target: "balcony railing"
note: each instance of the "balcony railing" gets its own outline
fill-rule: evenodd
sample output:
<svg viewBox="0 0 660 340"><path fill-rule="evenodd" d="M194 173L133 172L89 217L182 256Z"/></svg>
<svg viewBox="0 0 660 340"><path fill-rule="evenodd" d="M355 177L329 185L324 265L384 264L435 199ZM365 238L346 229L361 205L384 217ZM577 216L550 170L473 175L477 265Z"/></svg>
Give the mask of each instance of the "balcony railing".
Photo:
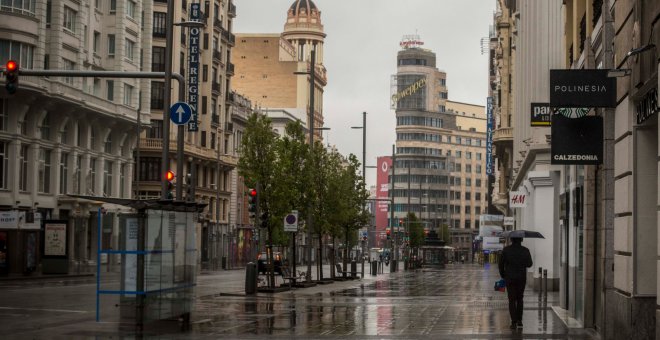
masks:
<svg viewBox="0 0 660 340"><path fill-rule="evenodd" d="M503 141L509 141L513 139L513 128L509 127L508 128L504 128L496 129L494 132L493 136L493 140L494 142Z"/></svg>
<svg viewBox="0 0 660 340"><path fill-rule="evenodd" d="M220 119L219 115L215 114L212 115L212 121L211 119L212 124L214 124L219 125L220 123Z"/></svg>
<svg viewBox="0 0 660 340"><path fill-rule="evenodd" d="M233 123L231 122L226 122L225 125L225 131L228 132L232 132L233 130Z"/></svg>
<svg viewBox="0 0 660 340"><path fill-rule="evenodd" d="M226 71L228 75L234 75L234 73L235 67L233 63L229 62L228 61Z"/></svg>
<svg viewBox="0 0 660 340"><path fill-rule="evenodd" d="M213 59L217 61L221 61L221 55L220 51L216 50L213 50Z"/></svg>
<svg viewBox="0 0 660 340"><path fill-rule="evenodd" d="M221 30L222 28L222 21L221 21L217 19L215 19L214 22L214 28L219 29Z"/></svg>
<svg viewBox="0 0 660 340"><path fill-rule="evenodd" d="M212 83L212 91L217 92L219 93L220 91L220 83L215 81L213 82Z"/></svg>
<svg viewBox="0 0 660 340"><path fill-rule="evenodd" d="M158 30L154 29L152 36L155 38L166 38L166 32L163 30Z"/></svg>
<svg viewBox="0 0 660 340"><path fill-rule="evenodd" d="M235 35L232 33L226 30L223 30L222 33L222 38L229 44L233 46L234 44L235 46Z"/></svg>

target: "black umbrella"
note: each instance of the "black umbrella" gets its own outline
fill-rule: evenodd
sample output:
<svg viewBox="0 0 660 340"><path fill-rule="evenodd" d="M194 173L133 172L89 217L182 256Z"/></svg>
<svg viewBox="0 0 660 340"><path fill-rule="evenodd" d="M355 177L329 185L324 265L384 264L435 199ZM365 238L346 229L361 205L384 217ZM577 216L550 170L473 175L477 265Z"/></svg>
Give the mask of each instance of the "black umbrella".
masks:
<svg viewBox="0 0 660 340"><path fill-rule="evenodd" d="M516 230L512 231L506 231L501 234L502 237L509 238L544 238L544 236L540 233L535 231L521 230Z"/></svg>

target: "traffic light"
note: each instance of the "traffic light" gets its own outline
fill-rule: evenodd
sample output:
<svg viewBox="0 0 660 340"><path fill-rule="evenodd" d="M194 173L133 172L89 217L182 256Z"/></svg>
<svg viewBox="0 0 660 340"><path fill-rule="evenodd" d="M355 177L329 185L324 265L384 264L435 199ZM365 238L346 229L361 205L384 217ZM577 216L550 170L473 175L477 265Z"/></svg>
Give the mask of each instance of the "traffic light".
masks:
<svg viewBox="0 0 660 340"><path fill-rule="evenodd" d="M8 94L14 94L18 88L18 76L19 66L17 62L13 60L9 60L6 64L4 73L5 77L6 84L5 86Z"/></svg>
<svg viewBox="0 0 660 340"><path fill-rule="evenodd" d="M389 229L387 230L386 231L387 240L390 240L391 238L391 234Z"/></svg>
<svg viewBox="0 0 660 340"><path fill-rule="evenodd" d="M399 226L403 226L404 224L404 219L399 219Z"/></svg>
<svg viewBox="0 0 660 340"><path fill-rule="evenodd" d="M170 200L174 199L173 190L174 187L172 182L174 181L175 175L173 171L169 170L165 173L165 179L168 183L167 184L166 199Z"/></svg>
<svg viewBox="0 0 660 340"><path fill-rule="evenodd" d="M256 217L258 202L258 193L256 189L250 188L247 193L248 195L248 206L249 218L253 219L257 218Z"/></svg>
<svg viewBox="0 0 660 340"><path fill-rule="evenodd" d="M269 216L268 212L262 212L260 217L261 225L262 228L267 228L268 226L268 222Z"/></svg>

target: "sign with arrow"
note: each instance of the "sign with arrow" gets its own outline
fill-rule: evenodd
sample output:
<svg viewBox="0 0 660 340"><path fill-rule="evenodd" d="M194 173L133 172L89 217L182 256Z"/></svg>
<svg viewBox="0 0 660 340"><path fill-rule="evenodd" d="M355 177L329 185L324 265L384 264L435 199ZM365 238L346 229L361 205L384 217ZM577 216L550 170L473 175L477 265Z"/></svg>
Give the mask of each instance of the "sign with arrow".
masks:
<svg viewBox="0 0 660 340"><path fill-rule="evenodd" d="M291 213L286 215L284 219L284 231L287 232L297 232L298 230L298 211L296 210L292 210Z"/></svg>
<svg viewBox="0 0 660 340"><path fill-rule="evenodd" d="M170 107L170 118L173 123L177 125L181 125L185 124L189 122L192 116L192 112L191 108L187 103L183 102L177 102Z"/></svg>

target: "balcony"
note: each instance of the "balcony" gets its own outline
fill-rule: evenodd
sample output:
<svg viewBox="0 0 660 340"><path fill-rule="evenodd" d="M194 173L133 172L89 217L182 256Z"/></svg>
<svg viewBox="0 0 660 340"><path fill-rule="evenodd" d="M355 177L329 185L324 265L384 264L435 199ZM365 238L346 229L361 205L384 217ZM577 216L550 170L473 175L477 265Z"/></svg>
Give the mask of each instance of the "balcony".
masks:
<svg viewBox="0 0 660 340"><path fill-rule="evenodd" d="M222 39L230 45L233 46L235 45L235 35L232 33L226 30L223 30L222 33Z"/></svg>
<svg viewBox="0 0 660 340"><path fill-rule="evenodd" d="M225 125L225 132L233 132L233 123L231 122L226 122Z"/></svg>
<svg viewBox="0 0 660 340"><path fill-rule="evenodd" d="M216 29L220 31L222 31L222 21L221 21L216 18L213 23L214 29Z"/></svg>
<svg viewBox="0 0 660 340"><path fill-rule="evenodd" d="M212 84L212 91L217 93L218 95L220 92L220 83L215 81L213 81Z"/></svg>
<svg viewBox="0 0 660 340"><path fill-rule="evenodd" d="M493 142L498 143L496 142L501 142L512 141L513 139L513 128L509 127L507 128L503 128L497 129L494 131L493 138Z"/></svg>
<svg viewBox="0 0 660 340"><path fill-rule="evenodd" d="M232 3L230 3L228 9L228 15L233 18L237 17L236 16L236 6Z"/></svg>
<svg viewBox="0 0 660 340"><path fill-rule="evenodd" d="M163 29L158 28L154 28L152 35L155 38L166 38L166 31Z"/></svg>
<svg viewBox="0 0 660 340"><path fill-rule="evenodd" d="M215 114L212 114L212 116L211 123L217 125L215 126L219 126L220 124L220 119L219 115Z"/></svg>
<svg viewBox="0 0 660 340"><path fill-rule="evenodd" d="M216 50L213 50L213 58L214 62L220 62L221 60L221 55L220 51Z"/></svg>
<svg viewBox="0 0 660 340"><path fill-rule="evenodd" d="M226 71L227 75L234 75L235 73L234 74L235 67L233 63L229 62L228 61Z"/></svg>

